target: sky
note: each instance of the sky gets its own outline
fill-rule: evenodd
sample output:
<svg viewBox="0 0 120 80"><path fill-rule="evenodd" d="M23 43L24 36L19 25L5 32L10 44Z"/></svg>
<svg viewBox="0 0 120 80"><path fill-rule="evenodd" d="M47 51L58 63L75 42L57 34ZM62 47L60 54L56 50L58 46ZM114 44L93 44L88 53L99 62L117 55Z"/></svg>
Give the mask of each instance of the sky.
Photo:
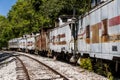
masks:
<svg viewBox="0 0 120 80"><path fill-rule="evenodd" d="M11 8L16 2L18 0L0 0L0 15L7 16L7 14Z"/></svg>

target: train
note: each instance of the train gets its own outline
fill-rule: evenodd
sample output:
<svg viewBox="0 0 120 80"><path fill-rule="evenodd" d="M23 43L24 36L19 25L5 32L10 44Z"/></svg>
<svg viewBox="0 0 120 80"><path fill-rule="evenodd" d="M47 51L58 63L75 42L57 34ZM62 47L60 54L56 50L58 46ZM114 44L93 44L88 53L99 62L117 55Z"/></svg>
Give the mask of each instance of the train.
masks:
<svg viewBox="0 0 120 80"><path fill-rule="evenodd" d="M15 38L8 41L8 48L12 50L16 50L23 51L31 53L39 54L43 56L54 57L54 56L58 59L69 61L73 61L71 59L73 56L74 55L76 59L80 58L81 57L88 57L92 58L96 60L97 59L109 61L114 63L115 67L115 70L118 71L120 63L120 4L120 0L92 0L91 5L91 10L87 12L83 15L77 16L60 16L57 20L56 18L55 27L53 28L44 28L40 29L40 32L36 34L27 35L23 35L23 36L19 38Z"/></svg>

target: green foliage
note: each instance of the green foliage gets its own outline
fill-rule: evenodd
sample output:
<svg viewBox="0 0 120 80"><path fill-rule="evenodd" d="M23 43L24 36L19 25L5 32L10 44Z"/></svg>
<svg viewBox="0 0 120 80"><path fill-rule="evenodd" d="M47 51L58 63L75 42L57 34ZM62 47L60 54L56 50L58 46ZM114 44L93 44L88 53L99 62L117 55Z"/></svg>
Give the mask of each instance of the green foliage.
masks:
<svg viewBox="0 0 120 80"><path fill-rule="evenodd" d="M87 70L92 71L92 66L91 59L89 58L82 58L80 61L80 66L85 69L89 69Z"/></svg>
<svg viewBox="0 0 120 80"><path fill-rule="evenodd" d="M102 75L106 76L109 80L113 80L113 77L110 69L108 64L103 63L100 61L98 61L95 66L96 69L95 72L101 75Z"/></svg>
<svg viewBox="0 0 120 80"><path fill-rule="evenodd" d="M7 42L10 38L11 36L12 38L11 26L8 20L6 20L8 19L3 16L0 16L0 48L7 46Z"/></svg>
<svg viewBox="0 0 120 80"><path fill-rule="evenodd" d="M35 11L38 12L40 9L41 4L42 6L42 0L33 0L32 5Z"/></svg>
<svg viewBox="0 0 120 80"><path fill-rule="evenodd" d="M38 32L39 30L40 29L44 27L54 27L54 21L61 15L72 15L73 13L73 8L77 9L76 10L76 15L80 15L84 13L89 10L89 6L90 0L18 0L15 5L14 4L8 14L7 18L3 16L0 16L0 49L3 46L7 46L7 41L10 39L14 38L19 37L25 34L29 34L33 32Z"/></svg>
<svg viewBox="0 0 120 80"><path fill-rule="evenodd" d="M109 65L105 64L103 65L103 69L106 69L104 71L104 75L108 77L107 78L110 80L113 80L113 78L110 68L109 70Z"/></svg>
<svg viewBox="0 0 120 80"><path fill-rule="evenodd" d="M109 80L113 80L113 77L111 72L109 72L107 73L107 77Z"/></svg>

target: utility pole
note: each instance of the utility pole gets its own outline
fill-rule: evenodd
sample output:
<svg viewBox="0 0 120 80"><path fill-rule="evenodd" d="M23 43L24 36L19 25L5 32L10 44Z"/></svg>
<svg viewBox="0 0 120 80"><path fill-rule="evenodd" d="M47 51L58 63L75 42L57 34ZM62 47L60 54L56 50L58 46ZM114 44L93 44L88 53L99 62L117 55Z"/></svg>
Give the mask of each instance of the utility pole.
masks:
<svg viewBox="0 0 120 80"><path fill-rule="evenodd" d="M73 7L73 14L71 26L72 28L71 29L72 35L74 39L74 45L73 56L72 56L70 61L74 63L78 60L76 58L77 46L77 33L78 35L77 30L78 32L76 22L77 19L75 17L75 7Z"/></svg>

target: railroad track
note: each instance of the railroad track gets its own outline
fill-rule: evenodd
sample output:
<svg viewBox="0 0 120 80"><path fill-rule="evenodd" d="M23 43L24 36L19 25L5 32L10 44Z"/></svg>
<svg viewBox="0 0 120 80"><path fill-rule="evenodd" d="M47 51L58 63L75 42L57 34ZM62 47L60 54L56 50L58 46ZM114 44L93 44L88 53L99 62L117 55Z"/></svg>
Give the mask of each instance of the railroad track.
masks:
<svg viewBox="0 0 120 80"><path fill-rule="evenodd" d="M44 63L52 68L56 70L60 73L66 76L67 79L72 80L89 80L87 79L92 80L108 80L108 79L102 76L95 74L97 73L86 71L88 70L83 69L78 66L78 67L70 65L71 64L67 64L62 62L47 58L38 56L36 55L26 54L22 53L18 53L16 54L21 54L29 56L34 58Z"/></svg>
<svg viewBox="0 0 120 80"><path fill-rule="evenodd" d="M88 71L79 67L73 66L69 64L64 63L59 61L57 61L53 59L42 57L35 55L28 54L19 52L9 52L14 55L13 56L13 57L17 56L19 59L18 59L16 57L17 69L16 67L17 71L16 69L17 74L16 75L18 80L89 80L87 79L92 80L108 80L108 79L104 77ZM27 70L23 69L23 66L24 65L26 67ZM20 58L21 61L22 59L23 64L23 65L22 65L20 61L19 60ZM27 76L28 73L29 79Z"/></svg>
<svg viewBox="0 0 120 80"><path fill-rule="evenodd" d="M17 61L19 65L17 68L19 70L17 70L19 74L17 78L19 80L23 79L24 80L69 80L69 78L68 78L55 70L47 65L43 63L36 59L26 55L21 54L23 55L15 56L18 61Z"/></svg>
<svg viewBox="0 0 120 80"><path fill-rule="evenodd" d="M18 59L17 64L17 68L16 69L18 73L17 79L20 80L25 80L23 79L27 80L30 80L30 75L29 77L28 71L22 60L18 57L16 56L17 61ZM19 62L18 63L18 61L19 61Z"/></svg>

